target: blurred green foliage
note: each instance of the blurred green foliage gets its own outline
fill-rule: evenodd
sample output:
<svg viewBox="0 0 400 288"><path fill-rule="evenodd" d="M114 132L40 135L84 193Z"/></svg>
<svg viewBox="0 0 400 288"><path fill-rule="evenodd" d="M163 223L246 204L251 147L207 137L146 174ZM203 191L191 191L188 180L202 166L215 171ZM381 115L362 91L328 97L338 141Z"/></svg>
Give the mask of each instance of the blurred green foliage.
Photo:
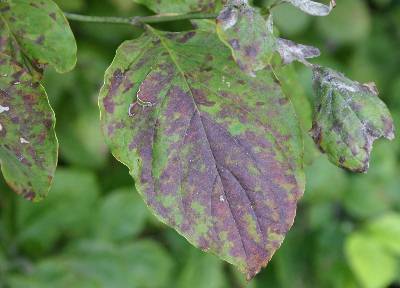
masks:
<svg viewBox="0 0 400 288"><path fill-rule="evenodd" d="M97 93L102 83L103 73L113 57L115 50L122 41L137 37L142 31L137 28L114 25L71 23L78 42L79 54L78 65L73 72L61 76L49 70L46 76L46 86L57 117L57 131L60 142L60 166L56 174L54 186L46 200L39 204L32 204L15 196L1 180L0 187L0 287L83 287L193 288L278 287L287 288L316 287L365 288L400 287L400 137L392 142L380 141L375 145L370 171L364 175L354 175L335 167L317 152L312 142L306 138L307 187L293 228L267 268L249 284L227 264L194 248L175 232L160 223L151 215L134 189L128 170L113 159L103 141L98 122ZM392 112L396 122L400 126L400 0L338 0L338 6L330 16L322 18L309 17L288 5L282 5L276 9L275 20L279 31L284 37L321 48L322 56L314 61L342 71L351 78L361 82L376 81L382 96ZM88 14L129 16L149 14L148 10L130 0L57 0L64 10ZM305 100L313 101L310 71L300 65L283 72L294 89L292 93L304 130L310 129L310 106ZM158 27L171 30L181 30L190 28L189 22L177 22ZM269 1L253 1L258 5L267 5Z"/></svg>

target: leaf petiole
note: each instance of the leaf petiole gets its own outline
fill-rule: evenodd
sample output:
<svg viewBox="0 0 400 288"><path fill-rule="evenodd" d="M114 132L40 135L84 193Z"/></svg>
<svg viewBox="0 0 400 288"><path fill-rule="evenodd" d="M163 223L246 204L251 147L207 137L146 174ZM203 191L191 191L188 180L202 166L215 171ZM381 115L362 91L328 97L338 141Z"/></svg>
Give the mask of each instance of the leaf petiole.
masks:
<svg viewBox="0 0 400 288"><path fill-rule="evenodd" d="M70 13L64 13L68 20L76 21L94 23L122 24L133 25L157 23L174 21L181 20L207 19L214 19L219 15L216 13L199 13L177 14L163 14L148 16L124 17L113 17L93 16L85 15Z"/></svg>

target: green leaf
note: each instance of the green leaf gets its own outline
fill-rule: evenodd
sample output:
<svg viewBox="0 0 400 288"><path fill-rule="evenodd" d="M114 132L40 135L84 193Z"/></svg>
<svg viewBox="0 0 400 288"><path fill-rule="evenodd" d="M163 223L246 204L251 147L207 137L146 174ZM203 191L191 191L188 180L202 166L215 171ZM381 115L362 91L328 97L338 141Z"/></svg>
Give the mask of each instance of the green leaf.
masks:
<svg viewBox="0 0 400 288"><path fill-rule="evenodd" d="M84 235L86 235L92 224L93 212L96 207L96 203L99 193L99 189L95 175L84 170L61 169L57 170L54 184L46 201L36 204L21 200L18 204L18 213L17 218L19 230L17 237L17 242L20 247L30 255L37 256L49 251L63 236L67 239Z"/></svg>
<svg viewBox="0 0 400 288"><path fill-rule="evenodd" d="M49 288L58 287L62 288L73 287L96 288L94 287L137 288L154 288L169 287L170 277L172 273L173 263L171 258L162 246L155 242L151 241L140 241L127 245L113 245L109 243L97 241L81 241L59 256L45 259L34 266L30 274L26 275L15 275L10 278L10 286L14 288L25 287L36 288Z"/></svg>
<svg viewBox="0 0 400 288"><path fill-rule="evenodd" d="M369 223L368 222L367 230L373 238L378 241L384 246L395 253L400 256L400 214L396 213L390 213L390 212Z"/></svg>
<svg viewBox="0 0 400 288"><path fill-rule="evenodd" d="M175 229L197 247L215 253L221 258L235 265L250 278L266 265L293 223L297 201L303 193L304 184L301 131L291 103L283 94L272 73L268 71L260 71L255 79L243 73L231 59L230 52L213 33L198 31L175 33L165 33L148 27L148 31L139 39L125 42L118 50L115 59L105 75L105 83L100 93L101 119L107 142L116 158L130 168L137 189L153 212L164 222Z"/></svg>
<svg viewBox="0 0 400 288"><path fill-rule="evenodd" d="M194 288L221 288L228 287L227 279L224 274L223 262L214 256L213 255L205 254L197 250L191 249L191 254L189 257L187 262L184 266L183 270L178 278L176 288L185 288L189 287Z"/></svg>
<svg viewBox="0 0 400 288"><path fill-rule="evenodd" d="M335 10L329 17L318 18L315 25L317 29L323 37L324 39L336 45L354 44L358 42L362 45L362 41L367 39L370 35L370 31L372 26L370 13L367 2L362 0L347 0L345 1L340 1Z"/></svg>
<svg viewBox="0 0 400 288"><path fill-rule="evenodd" d="M330 0L330 4L328 5L309 0L284 0L284 1L289 3L306 13L315 16L327 16L332 10L336 5L336 0Z"/></svg>
<svg viewBox="0 0 400 288"><path fill-rule="evenodd" d="M266 20L257 9L251 7L246 0L232 0L226 5L217 18L217 32L220 38L231 50L232 54L240 69L252 76L255 76L255 72L264 68L268 65L275 50L276 39L273 34L273 25L272 14Z"/></svg>
<svg viewBox="0 0 400 288"><path fill-rule="evenodd" d="M274 23L280 32L287 37L291 36L298 35L306 31L309 27L312 21L312 17L311 16L301 12L300 10L291 5L286 3L286 5L281 5L274 7L273 12L274 19Z"/></svg>
<svg viewBox="0 0 400 288"><path fill-rule="evenodd" d="M388 253L382 245L374 239L366 235L359 233L352 233L346 241L346 246L345 246L347 257L350 263L350 265L363 287L368 288L380 288L387 287L396 279L398 272L397 262L395 257Z"/></svg>
<svg viewBox="0 0 400 288"><path fill-rule="evenodd" d="M389 111L383 102L379 99L377 90L374 83L363 84L350 80L343 75L331 69L318 66L314 66L314 87L316 91L317 99L316 109L311 134L315 142L323 152L327 153L329 160L336 165L350 170L356 172L366 172L369 167L369 161L373 143L377 139L383 137L390 139L394 139L394 130L393 121Z"/></svg>
<svg viewBox="0 0 400 288"><path fill-rule="evenodd" d="M139 197L136 191L132 191L132 189L121 189L110 193L111 194L102 200L96 222L97 227L96 232L97 236L103 238L117 241L131 239L140 233L144 227L147 216L147 209Z"/></svg>
<svg viewBox="0 0 400 288"><path fill-rule="evenodd" d="M181 13L198 12L202 11L206 12L210 12L216 10L221 6L220 1L212 0L200 0L202 1L196 0L132 0L137 3L144 5L155 12L160 13Z"/></svg>
<svg viewBox="0 0 400 288"><path fill-rule="evenodd" d="M3 175L8 184L18 193L28 199L38 201L47 195L57 164L57 153L58 145L54 130L55 120L54 114L48 102L46 93L40 83L34 81L28 71L7 55L0 53L0 156Z"/></svg>
<svg viewBox="0 0 400 288"><path fill-rule="evenodd" d="M15 40L22 52L36 67L41 68L48 64L54 67L59 73L63 73L72 70L75 65L76 61L77 46L74 37L67 21L62 12L54 2L50 0L43 0L39 1L29 0L7 0L5 5L0 12L0 17L6 24L9 36L8 37ZM7 42L2 45L0 46L7 45Z"/></svg>

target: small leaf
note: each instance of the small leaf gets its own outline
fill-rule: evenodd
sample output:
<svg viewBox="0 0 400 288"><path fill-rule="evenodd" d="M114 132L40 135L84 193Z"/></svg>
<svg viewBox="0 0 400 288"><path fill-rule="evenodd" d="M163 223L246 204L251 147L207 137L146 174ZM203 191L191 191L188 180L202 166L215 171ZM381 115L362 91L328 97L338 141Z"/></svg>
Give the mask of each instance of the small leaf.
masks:
<svg viewBox="0 0 400 288"><path fill-rule="evenodd" d="M370 155L374 141L379 138L384 137L390 140L394 138L394 129L392 117L385 104L379 99L377 89L373 83L363 84L350 80L343 75L331 69L318 66L314 66L314 89L316 90L317 102L311 134L315 143L319 146L321 150L327 154L331 162L339 166L355 172L364 172L368 171Z"/></svg>
<svg viewBox="0 0 400 288"><path fill-rule="evenodd" d="M328 5L309 0L283 0L285 1L300 9L301 10L306 13L315 16L327 16L332 10L336 5L336 0L330 0L330 4Z"/></svg>
<svg viewBox="0 0 400 288"><path fill-rule="evenodd" d="M67 21L62 12L54 2L50 0L43 0L39 1L29 0L6 0L7 5L0 10L0 20L3 20L6 24L10 39L17 43L23 54L28 57L35 67L42 68L46 65L51 64L58 72L63 73L72 70L75 65L77 48L74 37ZM0 47L7 44L0 43Z"/></svg>
<svg viewBox="0 0 400 288"><path fill-rule="evenodd" d="M304 63L308 66L306 59L310 58L314 58L320 56L320 52L319 49L314 47L295 43L295 42L286 39L278 38L277 41L277 49L285 65L292 63L294 61L298 61Z"/></svg>
<svg viewBox="0 0 400 288"><path fill-rule="evenodd" d="M257 78L250 77L243 73L231 59L230 51L219 40L215 34L202 31L192 31L183 33L166 33L150 28L140 39L125 42L118 50L113 63L105 75L105 83L100 94L101 119L107 142L116 158L130 168L136 188L152 211L165 223L173 227L191 243L203 250L213 252L223 259L235 265L251 279L269 261L293 223L297 200L301 197L304 187L301 132L292 104L283 94L272 73L264 70L259 72Z"/></svg>
<svg viewBox="0 0 400 288"><path fill-rule="evenodd" d="M8 184L18 193L31 200L39 200L46 196L56 168L58 143L54 132L55 119L54 114L48 102L47 96L42 86L38 82L34 82L26 69L6 55L0 53L0 156L3 174Z"/></svg>
<svg viewBox="0 0 400 288"><path fill-rule="evenodd" d="M217 18L217 32L220 38L231 50L234 58L241 70L252 76L255 76L255 72L264 68L268 65L275 49L275 44L276 40L273 34L273 24L272 15L269 15L267 20L261 15L259 11L249 5L247 0L232 0L226 5Z"/></svg>
<svg viewBox="0 0 400 288"><path fill-rule="evenodd" d="M155 12L160 13L181 13L198 12L202 11L205 12L209 12L214 11L218 9L221 1L211 0L152 0L132 0L135 2L144 5Z"/></svg>

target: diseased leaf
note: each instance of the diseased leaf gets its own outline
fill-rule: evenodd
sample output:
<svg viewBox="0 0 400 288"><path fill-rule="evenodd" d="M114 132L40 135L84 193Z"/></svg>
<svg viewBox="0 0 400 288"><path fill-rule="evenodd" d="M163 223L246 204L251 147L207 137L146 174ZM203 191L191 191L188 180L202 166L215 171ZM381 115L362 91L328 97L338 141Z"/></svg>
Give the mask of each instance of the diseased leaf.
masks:
<svg viewBox="0 0 400 288"><path fill-rule="evenodd" d="M272 14L266 20L259 11L249 5L247 0L231 0L221 12L217 19L217 32L221 40L231 49L233 57L241 69L250 75L254 76L256 71L263 69L268 65L275 49L275 44L276 40L273 34L273 25Z"/></svg>
<svg viewBox="0 0 400 288"><path fill-rule="evenodd" d="M8 28L1 33L0 52L4 46L13 45L14 48L16 42L24 55L28 57L34 66L41 68L46 65L52 65L58 72L63 73L72 70L76 62L76 55L77 49L74 37L67 21L62 12L54 2L50 0L43 0L39 1L31 0L8 0L0 10L0 20L4 20L3 27ZM8 40L14 43L9 45L6 40Z"/></svg>
<svg viewBox="0 0 400 288"><path fill-rule="evenodd" d="M21 63L23 63L23 57L19 48L18 44L15 39L11 35L8 29L7 30L6 22L3 21L1 17L0 18L0 53L6 54L10 56L15 60Z"/></svg>
<svg viewBox="0 0 400 288"><path fill-rule="evenodd" d="M215 253L221 258L235 265L251 279L269 261L293 223L297 201L303 193L304 185L301 132L291 103L283 94L272 73L268 71L259 71L256 79L243 74L231 58L230 52L219 40L215 34L201 31L193 31L182 33L166 33L149 28L140 39L125 42L118 50L116 57L105 75L105 83L100 94L101 120L107 142L116 158L130 168L137 189L153 212L162 221L174 228L196 247Z"/></svg>
<svg viewBox="0 0 400 288"><path fill-rule="evenodd" d="M43 88L38 82L34 82L26 69L6 55L0 53L0 156L3 174L8 184L18 193L31 200L41 200L47 193L54 174L57 162L57 153L58 145L54 130L55 121L54 114L48 102L47 96Z"/></svg>
<svg viewBox="0 0 400 288"><path fill-rule="evenodd" d="M330 1L329 5L327 5L317 2L309 0L284 0L284 1L289 3L306 13L315 16L327 16L336 5L336 0L330 0Z"/></svg>
<svg viewBox="0 0 400 288"><path fill-rule="evenodd" d="M298 61L307 64L306 59L310 58L314 58L320 56L320 52L319 49L314 47L295 43L295 42L286 39L278 38L276 43L277 45L277 49L285 65L292 63L294 61Z"/></svg>
<svg viewBox="0 0 400 288"><path fill-rule="evenodd" d="M146 6L150 9L158 13L180 13L199 12L201 11L208 12L214 11L221 6L221 1L213 0L132 0L135 2Z"/></svg>
<svg viewBox="0 0 400 288"><path fill-rule="evenodd" d="M369 160L374 140L384 137L390 140L394 138L394 129L392 117L385 104L379 99L377 90L374 83L362 84L351 80L347 78L342 74L331 69L318 66L314 66L314 89L316 90L317 102L311 134L315 142L323 152L327 153L328 157L332 163L355 172L366 172L369 167Z"/></svg>

